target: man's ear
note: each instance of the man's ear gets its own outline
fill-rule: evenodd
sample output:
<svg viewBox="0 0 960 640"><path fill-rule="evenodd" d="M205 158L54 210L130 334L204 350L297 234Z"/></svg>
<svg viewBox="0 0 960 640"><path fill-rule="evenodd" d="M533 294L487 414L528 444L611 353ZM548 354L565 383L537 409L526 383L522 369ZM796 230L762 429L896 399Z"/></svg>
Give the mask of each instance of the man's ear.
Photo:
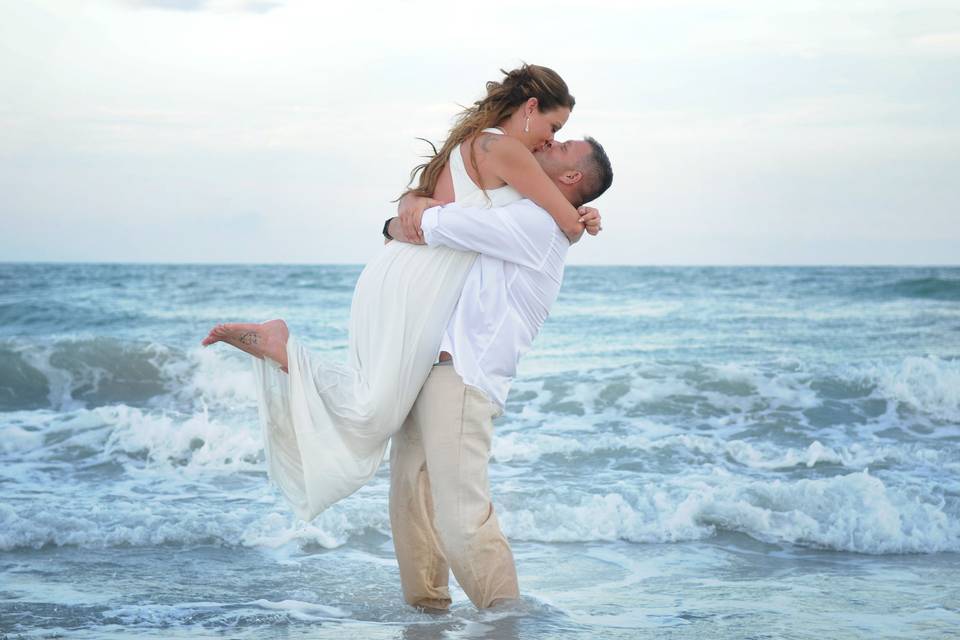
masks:
<svg viewBox="0 0 960 640"><path fill-rule="evenodd" d="M581 181L583 177L582 171L573 170L565 171L565 172L559 176L559 180L563 183L568 185L572 185L577 183Z"/></svg>

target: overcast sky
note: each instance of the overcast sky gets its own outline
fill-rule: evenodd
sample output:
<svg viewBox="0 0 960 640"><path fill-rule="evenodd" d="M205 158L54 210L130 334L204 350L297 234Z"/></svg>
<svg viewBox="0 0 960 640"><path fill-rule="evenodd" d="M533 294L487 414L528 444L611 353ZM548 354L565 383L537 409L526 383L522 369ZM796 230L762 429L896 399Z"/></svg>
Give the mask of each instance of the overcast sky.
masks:
<svg viewBox="0 0 960 640"><path fill-rule="evenodd" d="M424 147L415 136L442 140L458 107L482 96L484 83L523 61L551 66L566 79L578 103L559 139L593 135L606 147L615 168L614 187L596 203L604 217L604 233L584 240L570 252L574 264L960 264L960 8L957 2L915 0L862 2L553 0L494 3L277 0L0 0L0 260L80 261L364 263L380 248L379 229Z"/></svg>

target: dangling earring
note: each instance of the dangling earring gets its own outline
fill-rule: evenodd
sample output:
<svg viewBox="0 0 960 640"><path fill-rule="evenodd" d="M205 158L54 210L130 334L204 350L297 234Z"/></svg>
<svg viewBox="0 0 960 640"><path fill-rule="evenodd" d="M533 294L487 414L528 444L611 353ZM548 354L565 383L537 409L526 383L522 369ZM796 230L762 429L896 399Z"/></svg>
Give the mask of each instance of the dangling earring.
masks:
<svg viewBox="0 0 960 640"><path fill-rule="evenodd" d="M528 115L526 118L524 132L527 133L529 132L529 126L530 118Z"/></svg>

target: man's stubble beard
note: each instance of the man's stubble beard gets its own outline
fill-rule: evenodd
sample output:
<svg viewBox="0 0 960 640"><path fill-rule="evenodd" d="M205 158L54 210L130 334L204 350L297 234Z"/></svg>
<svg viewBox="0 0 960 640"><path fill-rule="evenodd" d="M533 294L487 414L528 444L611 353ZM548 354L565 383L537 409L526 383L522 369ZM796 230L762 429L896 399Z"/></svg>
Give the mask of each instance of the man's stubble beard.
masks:
<svg viewBox="0 0 960 640"><path fill-rule="evenodd" d="M558 169L557 164L541 154L533 154L543 170L551 180L555 180L556 176L561 172L556 170Z"/></svg>

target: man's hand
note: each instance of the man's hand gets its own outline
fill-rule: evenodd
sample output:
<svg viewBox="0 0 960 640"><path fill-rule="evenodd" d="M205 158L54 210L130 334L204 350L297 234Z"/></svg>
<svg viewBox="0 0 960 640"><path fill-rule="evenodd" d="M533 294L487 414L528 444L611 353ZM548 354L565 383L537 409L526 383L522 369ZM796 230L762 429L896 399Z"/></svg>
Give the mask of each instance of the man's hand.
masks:
<svg viewBox="0 0 960 640"><path fill-rule="evenodd" d="M400 200L398 204L398 214L401 226L403 230L404 240L416 244L425 244L422 232L421 221L425 209L442 203L434 199L406 193Z"/></svg>
<svg viewBox="0 0 960 640"><path fill-rule="evenodd" d="M585 206L581 206L578 211L581 215L579 220L585 227L585 231L591 235L595 236L602 230L600 213L597 209Z"/></svg>

